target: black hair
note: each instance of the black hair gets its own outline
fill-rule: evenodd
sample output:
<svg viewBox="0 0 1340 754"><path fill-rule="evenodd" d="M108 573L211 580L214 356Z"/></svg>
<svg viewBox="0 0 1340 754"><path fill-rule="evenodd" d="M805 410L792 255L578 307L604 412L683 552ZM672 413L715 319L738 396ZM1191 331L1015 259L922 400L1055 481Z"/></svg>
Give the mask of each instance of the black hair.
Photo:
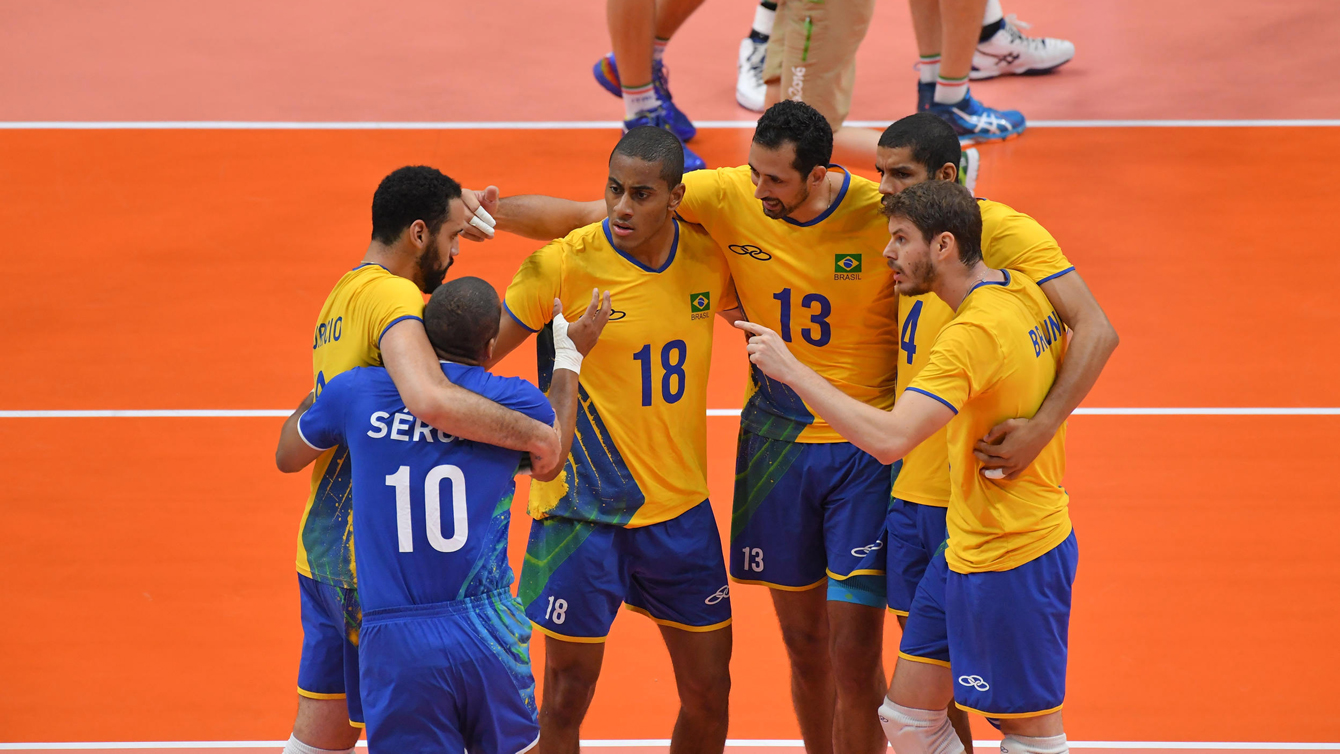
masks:
<svg viewBox="0 0 1340 754"><path fill-rule="evenodd" d="M953 164L957 170L960 163L962 151L957 135L949 124L937 116L927 112L921 112L900 119L884 130L878 142L878 147L895 149L905 147L910 148L914 160L925 167L929 177L934 178L937 171L946 164Z"/></svg>
<svg viewBox="0 0 1340 754"><path fill-rule="evenodd" d="M491 284L479 277L462 277L446 282L435 290L423 312L424 327L430 342L440 354L470 361L482 361L487 343L498 335L501 310L498 294Z"/></svg>
<svg viewBox="0 0 1340 754"><path fill-rule="evenodd" d="M926 242L943 232L952 233L958 245L959 259L964 265L970 267L982 260L981 242L982 230L981 212L977 202L967 189L955 182L930 180L909 187L884 199L884 211L887 216L905 218L920 230Z"/></svg>
<svg viewBox="0 0 1340 754"><path fill-rule="evenodd" d="M383 179L374 193L372 205L372 239L384 244L393 244L406 229L417 220L423 220L431 234L436 234L446 219L451 201L461 196L461 185L435 168L424 166L408 166L395 170Z"/></svg>
<svg viewBox="0 0 1340 754"><path fill-rule="evenodd" d="M791 143L796 151L792 165L805 179L816 166L830 164L833 148L833 131L825 117L811 106L802 102L790 100L782 100L771 107L759 118L753 139L754 143L771 150L778 150L785 143Z"/></svg>
<svg viewBox="0 0 1340 754"><path fill-rule="evenodd" d="M678 137L665 129L652 126L640 126L631 129L623 135L612 151L610 157L620 154L660 165L661 169L660 175L670 189L681 183L684 170L684 149Z"/></svg>

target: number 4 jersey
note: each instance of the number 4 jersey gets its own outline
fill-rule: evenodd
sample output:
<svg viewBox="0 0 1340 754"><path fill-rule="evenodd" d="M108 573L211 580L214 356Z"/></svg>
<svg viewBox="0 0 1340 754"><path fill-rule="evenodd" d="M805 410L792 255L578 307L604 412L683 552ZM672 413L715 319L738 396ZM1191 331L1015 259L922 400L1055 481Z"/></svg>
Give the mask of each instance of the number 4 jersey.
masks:
<svg viewBox="0 0 1340 754"><path fill-rule="evenodd" d="M706 397L715 312L735 308L736 300L726 263L718 247L701 228L675 220L676 235L670 254L659 270L650 268L615 247L606 221L580 228L531 254L517 272L504 297L507 311L522 326L537 333L551 320L554 298L561 299L565 316L572 321L587 309L593 288L611 292L614 314L583 364L575 438L563 472L552 482L531 484L529 509L534 518L550 516L636 528L672 519L706 500ZM552 341L542 335L538 343L541 385L546 385L552 362Z"/></svg>
<svg viewBox="0 0 1340 754"><path fill-rule="evenodd" d="M305 442L315 449L346 446L352 463L353 523L360 600L365 613L381 609L446 602L484 595L510 586L513 579L506 552L510 509L520 452L457 438L435 429L409 414L385 368L354 368L330 380L297 426ZM523 379L494 376L480 367L443 362L443 371L452 383L549 425L556 417L544 394Z"/></svg>

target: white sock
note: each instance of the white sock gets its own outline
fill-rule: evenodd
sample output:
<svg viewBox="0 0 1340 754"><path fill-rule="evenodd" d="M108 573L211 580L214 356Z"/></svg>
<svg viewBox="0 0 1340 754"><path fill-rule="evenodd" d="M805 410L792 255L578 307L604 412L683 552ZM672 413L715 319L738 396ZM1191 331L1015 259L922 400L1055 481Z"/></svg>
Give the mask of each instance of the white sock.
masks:
<svg viewBox="0 0 1340 754"><path fill-rule="evenodd" d="M983 26L989 25L1001 20L1004 15L1000 0L987 0L983 22Z"/></svg>
<svg viewBox="0 0 1340 754"><path fill-rule="evenodd" d="M639 113L655 109L660 106L660 102L654 90L652 83L648 83L643 86L632 88L622 88L622 98L625 106L626 120L631 120Z"/></svg>
<svg viewBox="0 0 1340 754"><path fill-rule="evenodd" d="M1014 735L1006 735L1000 745L1001 754L1065 754L1069 751L1066 737L1063 733L1058 735L1047 737L1029 737Z"/></svg>
<svg viewBox="0 0 1340 754"><path fill-rule="evenodd" d="M951 79L937 74L934 102L938 104L956 104L960 102L967 96L969 89L968 84L969 80L966 75L961 79Z"/></svg>
<svg viewBox="0 0 1340 754"><path fill-rule="evenodd" d="M918 66L920 83L935 83L938 76L941 57L939 54L925 56L920 56Z"/></svg>
<svg viewBox="0 0 1340 754"><path fill-rule="evenodd" d="M769 38L773 29L776 11L776 6L769 8L762 4L757 7L752 27L752 31L765 38Z"/></svg>
<svg viewBox="0 0 1340 754"><path fill-rule="evenodd" d="M664 52L669 40L658 38L654 38L653 51L653 62L661 62L663 58Z"/></svg>
<svg viewBox="0 0 1340 754"><path fill-rule="evenodd" d="M878 711L879 719L888 739L896 754L965 754L965 750L950 722L945 709L925 710L901 706L886 698Z"/></svg>
<svg viewBox="0 0 1340 754"><path fill-rule="evenodd" d="M345 750L333 750L321 749L304 743L298 740L295 736L291 735L289 740L285 744L281 754L351 754L355 751L353 747Z"/></svg>

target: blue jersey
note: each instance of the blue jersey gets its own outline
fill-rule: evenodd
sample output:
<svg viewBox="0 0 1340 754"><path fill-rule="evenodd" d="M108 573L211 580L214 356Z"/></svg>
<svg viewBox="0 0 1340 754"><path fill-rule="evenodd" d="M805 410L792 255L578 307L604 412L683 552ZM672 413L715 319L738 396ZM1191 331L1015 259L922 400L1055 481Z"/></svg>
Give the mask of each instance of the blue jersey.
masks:
<svg viewBox="0 0 1340 754"><path fill-rule="evenodd" d="M297 426L304 441L317 450L342 445L348 447L352 463L353 525L360 600L364 611L447 602L478 596L510 587L513 577L506 555L509 514L521 452L459 439L438 430L409 414L385 368L363 367L349 370L331 379ZM556 416L546 397L525 379L494 376L481 367L442 362L443 371L453 383L546 424L552 424Z"/></svg>

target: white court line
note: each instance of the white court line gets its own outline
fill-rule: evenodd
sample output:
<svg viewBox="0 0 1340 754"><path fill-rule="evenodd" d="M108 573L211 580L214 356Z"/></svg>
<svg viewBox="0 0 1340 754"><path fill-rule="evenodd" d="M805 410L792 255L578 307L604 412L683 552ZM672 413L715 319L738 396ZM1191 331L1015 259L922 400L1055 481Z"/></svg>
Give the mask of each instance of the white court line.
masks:
<svg viewBox="0 0 1340 754"><path fill-rule="evenodd" d="M292 409L247 409L229 410L195 409L170 410L151 409L147 410L0 410L0 419L9 418L249 418L286 417L292 414ZM1075 410L1074 415L1122 416L1340 416L1340 407L1104 407L1086 408L1082 407ZM706 409L706 415L710 417L733 417L741 415L741 408Z"/></svg>
<svg viewBox="0 0 1340 754"><path fill-rule="evenodd" d="M1110 741L1071 741L1067 743L1073 749L1220 750L1272 751L1340 751L1340 743L1258 742ZM84 750L103 751L134 749L210 749L233 748L282 748L284 741L157 741L147 742L0 743L0 751ZM583 740L580 745L585 748L648 747L667 747L670 739L632 739L628 740ZM772 740L727 739L726 748L803 748L803 741L790 739ZM974 741L974 747L996 748L1000 741ZM358 741L359 748L366 748L366 741Z"/></svg>
<svg viewBox="0 0 1340 754"><path fill-rule="evenodd" d="M623 127L621 121L391 121L387 122L341 121L1 121L0 130L537 130L614 129ZM1339 119L1097 119L1093 120L1032 120L1027 125L1036 128L1059 127L1063 128L1220 127L1340 127ZM704 121L694 123L700 128L751 129L757 124L754 120ZM847 121L850 126L883 128L896 119Z"/></svg>

